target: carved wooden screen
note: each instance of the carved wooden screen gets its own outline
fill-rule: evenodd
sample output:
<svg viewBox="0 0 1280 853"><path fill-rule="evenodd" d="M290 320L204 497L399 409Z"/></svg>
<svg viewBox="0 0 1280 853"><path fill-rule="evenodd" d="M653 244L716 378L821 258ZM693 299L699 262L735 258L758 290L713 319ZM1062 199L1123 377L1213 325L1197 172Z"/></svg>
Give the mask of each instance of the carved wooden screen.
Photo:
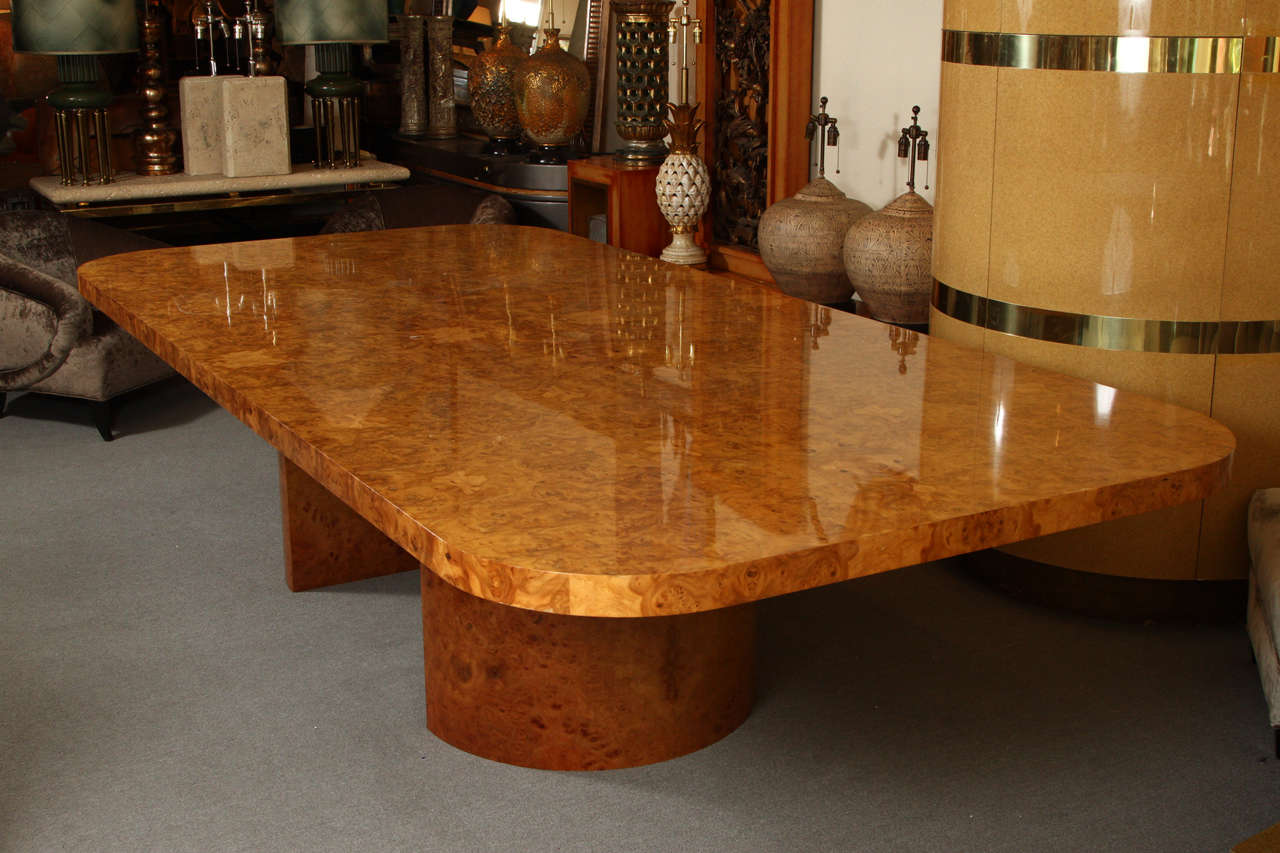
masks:
<svg viewBox="0 0 1280 853"><path fill-rule="evenodd" d="M712 71L719 91L712 105L714 118L709 140L711 148L709 162L713 180L712 237L719 244L758 250L757 231L759 220L767 205L769 89L770 0L715 0L714 65Z"/></svg>
<svg viewBox="0 0 1280 853"><path fill-rule="evenodd" d="M808 181L808 149L803 136L805 121L811 110L814 0L699 0L698 13L705 19L709 35L699 52L699 92L707 125L702 151L713 178L713 200L702 230L715 266L758 278L770 279L756 253L756 227L766 206L799 190Z"/></svg>

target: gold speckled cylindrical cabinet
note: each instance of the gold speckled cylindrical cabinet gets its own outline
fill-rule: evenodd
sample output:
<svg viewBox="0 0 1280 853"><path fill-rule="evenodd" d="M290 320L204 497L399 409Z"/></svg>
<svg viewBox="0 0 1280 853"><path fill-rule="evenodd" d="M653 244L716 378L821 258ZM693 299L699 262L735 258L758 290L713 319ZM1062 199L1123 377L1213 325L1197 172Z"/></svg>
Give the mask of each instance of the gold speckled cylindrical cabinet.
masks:
<svg viewBox="0 0 1280 853"><path fill-rule="evenodd" d="M1233 430L1239 442L1231 484L1207 501L1031 541L1004 549L1017 556L1072 569L1139 578L1220 580L1246 577L1245 507L1254 489L1280 485L1280 53L1280 0L945 0L931 331L934 335L1207 412ZM1101 389L1096 417L1110 417L1110 397Z"/></svg>

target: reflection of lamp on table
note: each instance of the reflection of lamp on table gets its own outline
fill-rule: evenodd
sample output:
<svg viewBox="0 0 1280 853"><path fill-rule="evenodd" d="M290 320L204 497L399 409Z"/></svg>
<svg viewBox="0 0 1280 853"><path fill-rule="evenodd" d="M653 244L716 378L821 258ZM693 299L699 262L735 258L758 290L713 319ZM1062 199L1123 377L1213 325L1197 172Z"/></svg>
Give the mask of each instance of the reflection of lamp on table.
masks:
<svg viewBox="0 0 1280 853"><path fill-rule="evenodd" d="M62 183L108 183L113 179L107 109L112 99L111 93L100 84L97 55L138 51L139 44L137 20L133 0L12 0L13 43L15 51L56 55L59 86L48 95L48 102L53 107Z"/></svg>
<svg viewBox="0 0 1280 853"><path fill-rule="evenodd" d="M307 83L306 90L313 99L313 112L316 131L316 167L354 167L359 165L359 97L362 91L362 83L351 75L351 45L388 42L388 21L386 4L380 0L279 0L277 8L278 31L282 43L287 45L310 44L315 46L317 76Z"/></svg>

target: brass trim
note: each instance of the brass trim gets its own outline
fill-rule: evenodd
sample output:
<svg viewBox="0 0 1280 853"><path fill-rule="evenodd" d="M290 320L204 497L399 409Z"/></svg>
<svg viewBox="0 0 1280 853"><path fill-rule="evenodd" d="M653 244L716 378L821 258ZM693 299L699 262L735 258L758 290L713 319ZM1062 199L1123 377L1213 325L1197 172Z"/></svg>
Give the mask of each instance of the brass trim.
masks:
<svg viewBox="0 0 1280 853"><path fill-rule="evenodd" d="M1263 73L1275 73L1280 72L1280 37L1274 36L1245 37L1244 44L1244 55L1243 68L1244 72Z"/></svg>
<svg viewBox="0 0 1280 853"><path fill-rule="evenodd" d="M1040 341L1115 351L1216 355L1231 355L1280 353L1280 320L1262 321L1187 322L1081 314L1030 307L988 298L961 291L935 280L932 305L940 313L957 321L1013 336Z"/></svg>
<svg viewBox="0 0 1280 853"><path fill-rule="evenodd" d="M1128 73L1198 73L1237 74L1243 71L1279 71L1275 37L1173 36L1060 35L943 30L943 62L1033 70L1074 70Z"/></svg>

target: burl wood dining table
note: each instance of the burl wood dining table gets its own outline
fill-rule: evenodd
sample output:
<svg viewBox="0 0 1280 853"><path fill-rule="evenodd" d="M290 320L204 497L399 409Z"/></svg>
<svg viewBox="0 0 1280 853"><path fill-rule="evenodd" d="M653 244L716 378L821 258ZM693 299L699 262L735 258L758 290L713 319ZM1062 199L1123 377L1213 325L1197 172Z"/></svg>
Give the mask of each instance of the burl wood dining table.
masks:
<svg viewBox="0 0 1280 853"><path fill-rule="evenodd" d="M1203 414L975 351L791 298L772 290L641 257L555 231L511 226L450 226L157 250L97 260L80 268L80 289L91 301L279 450L287 582L295 591L421 568L427 723L431 732L462 749L509 764L562 769L616 768L664 760L701 748L732 732L751 710L756 601L1201 498L1226 481L1235 442L1229 431Z"/></svg>

